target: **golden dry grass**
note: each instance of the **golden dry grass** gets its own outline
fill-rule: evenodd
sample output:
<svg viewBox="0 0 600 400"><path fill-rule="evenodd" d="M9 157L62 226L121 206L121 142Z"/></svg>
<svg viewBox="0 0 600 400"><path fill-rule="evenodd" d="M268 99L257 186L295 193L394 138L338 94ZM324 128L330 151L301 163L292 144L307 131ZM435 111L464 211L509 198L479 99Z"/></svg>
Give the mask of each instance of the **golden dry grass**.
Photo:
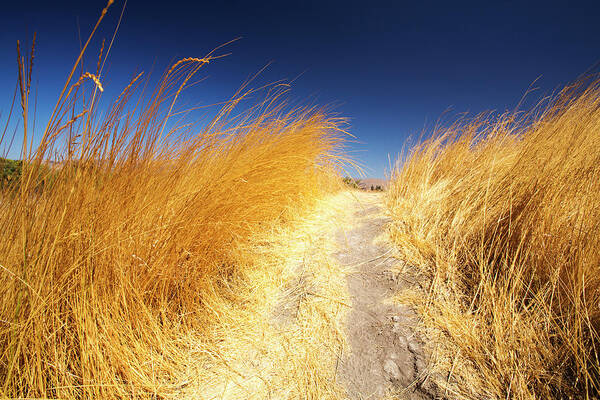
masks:
<svg viewBox="0 0 600 400"><path fill-rule="evenodd" d="M173 107L179 95L198 70L213 58L183 59L166 72L150 96L135 98L141 79L138 74L102 115L97 106L102 77L100 58L96 74L83 72L79 79L71 79L81 60L80 54L41 139L32 149L32 134L23 128L22 142L25 165L22 181L0 192L0 397L94 398L177 397L188 384L182 371L189 362L191 336L199 343L222 340L214 335L215 313L226 313L242 300L248 301L245 275L261 267L256 238L297 217L326 192L343 158L340 152L345 138L338 120L317 109L287 109L276 90L255 107L234 116L233 112L246 94L237 94L203 129L179 119L183 112ZM32 57L28 63L19 58L21 108L24 121L28 120ZM47 160L60 159L59 165L48 169Z"/></svg>
<svg viewBox="0 0 600 400"><path fill-rule="evenodd" d="M234 288L242 301L228 302L217 296L211 302L212 318L216 321L210 333L211 341L199 341L193 337L189 338L191 350L184 371L189 383L182 391L178 398L209 399L215 398L224 399L341 399L346 398L344 389L336 376L339 359L346 354L345 323L351 302L346 288L345 273L332 255L337 248L335 232L349 221L354 199L346 193L336 193L319 200L311 212L294 220L293 225L279 226L255 238L256 242L246 250L254 254L252 258L261 268L243 268L243 284Z"/></svg>
<svg viewBox="0 0 600 400"><path fill-rule="evenodd" d="M412 296L424 320L433 362L440 373L438 381L449 397L470 399L487 398L541 399L552 398L596 398L600 387L598 352L600 317L600 85L596 82L574 84L529 114L509 113L496 117L484 116L439 130L430 138L414 148L393 174L393 182L385 200L392 216L391 235L404 257L421 268L430 283L428 296Z"/></svg>

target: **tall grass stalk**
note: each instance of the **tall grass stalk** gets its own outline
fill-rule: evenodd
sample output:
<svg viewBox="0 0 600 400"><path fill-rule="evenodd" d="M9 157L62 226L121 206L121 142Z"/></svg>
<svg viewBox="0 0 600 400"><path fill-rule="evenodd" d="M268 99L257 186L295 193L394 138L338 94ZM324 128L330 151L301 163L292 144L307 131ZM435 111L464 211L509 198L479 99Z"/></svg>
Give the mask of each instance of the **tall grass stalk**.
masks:
<svg viewBox="0 0 600 400"><path fill-rule="evenodd" d="M83 71L77 79L72 79L83 57L83 48L40 140L33 148L27 146L35 132L26 132L31 65L19 56L20 81L23 116L23 172L17 183L3 186L0 198L0 397L113 398L172 396L181 384L178 373L186 367L186 349L181 338L191 331L200 335L212 325L205 311L206 301L234 283L240 268L257 268L244 250L254 235L293 216L323 193L329 178L344 160L341 151L345 135L340 127L343 122L316 108L289 109L281 99L283 92L275 90L266 99L244 113L232 114L241 101L253 92L239 93L204 128L179 119L183 112L173 105L199 69L215 58L185 58L175 63L162 77L149 97L136 94L143 77L138 74L105 111L99 113L97 89L102 90L99 69L95 74ZM212 319L220 310L211 310Z"/></svg>
<svg viewBox="0 0 600 400"><path fill-rule="evenodd" d="M392 237L407 259L420 266L430 281L429 296L413 299L421 311L430 338L433 357L440 371L447 371L438 381L452 398L492 398L541 399L597 396L600 388L600 363L598 359L600 312L600 89L599 81L582 82L567 88L529 113L509 113L498 116L485 115L442 129L413 149L395 170L386 202L394 221L391 227Z"/></svg>

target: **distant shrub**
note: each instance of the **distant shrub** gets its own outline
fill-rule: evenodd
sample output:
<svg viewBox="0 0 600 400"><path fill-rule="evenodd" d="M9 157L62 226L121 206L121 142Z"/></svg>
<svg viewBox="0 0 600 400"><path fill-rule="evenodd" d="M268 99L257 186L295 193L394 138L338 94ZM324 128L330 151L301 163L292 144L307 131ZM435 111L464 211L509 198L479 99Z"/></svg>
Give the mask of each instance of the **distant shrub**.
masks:
<svg viewBox="0 0 600 400"><path fill-rule="evenodd" d="M23 160L13 160L4 158L0 158L0 188L13 189L19 187L23 174ZM47 185L51 182L55 181L58 171L56 168L52 168L45 164L32 166L27 170L32 173L29 185L33 190L38 190L42 187Z"/></svg>
<svg viewBox="0 0 600 400"><path fill-rule="evenodd" d="M347 176L343 178L343 182L347 185L351 187L351 188L360 189L360 185L361 181L359 179L355 179Z"/></svg>
<svg viewBox="0 0 600 400"><path fill-rule="evenodd" d="M15 183L20 180L22 172L22 160L13 160L2 158L0 158L0 186L4 187Z"/></svg>

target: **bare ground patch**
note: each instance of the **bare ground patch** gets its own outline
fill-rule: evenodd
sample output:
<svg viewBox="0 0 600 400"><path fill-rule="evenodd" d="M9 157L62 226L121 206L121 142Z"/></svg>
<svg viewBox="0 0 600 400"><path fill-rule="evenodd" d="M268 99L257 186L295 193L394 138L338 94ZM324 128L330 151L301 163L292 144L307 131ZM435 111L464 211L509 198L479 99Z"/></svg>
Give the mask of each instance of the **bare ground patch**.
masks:
<svg viewBox="0 0 600 400"><path fill-rule="evenodd" d="M427 363L422 343L414 328L417 322L415 313L407 306L395 303L391 300L400 291L409 287L411 279L404 279L398 262L393 256L393 249L381 239L388 219L382 214L381 197L376 194L357 194L354 206L352 230L339 229L336 235L339 250L336 254L339 263L347 269L347 284L352 304L347 323L349 351L342 359L338 373L345 386L349 399L380 399L388 396L403 399L430 399L436 397L436 388L428 379Z"/></svg>

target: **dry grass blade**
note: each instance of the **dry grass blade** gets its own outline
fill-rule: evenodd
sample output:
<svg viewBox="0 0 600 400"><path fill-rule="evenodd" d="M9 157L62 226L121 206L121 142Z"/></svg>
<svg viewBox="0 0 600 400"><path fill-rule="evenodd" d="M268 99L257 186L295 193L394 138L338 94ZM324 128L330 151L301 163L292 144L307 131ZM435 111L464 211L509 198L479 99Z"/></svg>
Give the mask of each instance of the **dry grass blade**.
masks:
<svg viewBox="0 0 600 400"><path fill-rule="evenodd" d="M0 338L0 397L103 398L151 398L175 396L184 381L180 374L190 350L185 338L210 332L216 310L208 310L210 303L229 307L238 300L230 288L240 284L242 270L260 268L251 249L252 238L288 221L324 194L344 161L342 121L316 109L288 110L276 92L238 119L230 116L240 97L229 102L205 128L169 120L176 99L191 78L211 57L182 59L167 71L146 103L141 97L134 109L128 107L140 76L135 77L103 115L98 114L95 97L81 95L92 80L94 85L86 90L103 89L97 75L86 72L70 85L73 74L90 40L86 42L40 141L30 157L26 154L29 137L23 130L23 178L0 189ZM23 116L26 121L29 76L25 76L26 66L19 55Z"/></svg>
<svg viewBox="0 0 600 400"><path fill-rule="evenodd" d="M433 340L431 348L436 350L441 370L453 369L452 380L441 382L457 398L490 398L541 399L597 396L600 388L600 364L598 360L600 317L600 235L600 85L595 81L569 86L545 107L541 105L529 114L508 114L493 118L488 116L461 123L439 132L413 150L395 172L387 198L388 208L395 221L391 229L393 238L408 259L424 268L431 278L432 290L428 299L416 299Z"/></svg>

